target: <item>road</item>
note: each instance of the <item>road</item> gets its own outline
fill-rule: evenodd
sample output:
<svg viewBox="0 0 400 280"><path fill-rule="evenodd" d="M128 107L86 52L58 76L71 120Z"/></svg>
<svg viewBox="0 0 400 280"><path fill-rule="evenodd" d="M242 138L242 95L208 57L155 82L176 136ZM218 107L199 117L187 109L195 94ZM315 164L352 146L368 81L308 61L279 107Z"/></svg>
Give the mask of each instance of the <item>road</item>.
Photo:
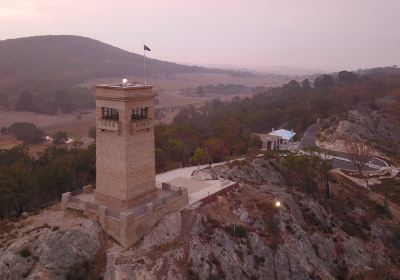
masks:
<svg viewBox="0 0 400 280"><path fill-rule="evenodd" d="M355 168L350 159L350 154L345 152L340 152L323 149L321 150L327 152L334 157L332 160L332 164L334 168L338 168L349 169L354 170ZM316 135L320 129L320 125L316 123L310 126L309 126L300 142L299 149L303 150L308 147L316 147ZM386 167L387 165L385 162L377 158L373 158L371 161L372 165L368 166L363 170L368 171L376 170L382 167ZM377 166L378 167L374 167L374 165Z"/></svg>
<svg viewBox="0 0 400 280"><path fill-rule="evenodd" d="M315 139L316 135L320 128L320 125L316 123L308 127L301 140L299 145L299 149L304 149L308 147L315 147L316 145Z"/></svg>

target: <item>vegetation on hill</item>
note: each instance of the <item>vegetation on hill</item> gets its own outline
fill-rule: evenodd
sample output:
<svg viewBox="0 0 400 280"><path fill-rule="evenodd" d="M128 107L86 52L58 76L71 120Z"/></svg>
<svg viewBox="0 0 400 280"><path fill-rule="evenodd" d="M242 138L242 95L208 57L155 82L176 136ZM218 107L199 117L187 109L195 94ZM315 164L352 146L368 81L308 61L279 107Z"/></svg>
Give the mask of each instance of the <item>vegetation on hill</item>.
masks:
<svg viewBox="0 0 400 280"><path fill-rule="evenodd" d="M94 108L95 103L94 96L94 89L79 87L75 87L65 90L61 90L53 92L46 89L40 90L34 92L30 91L25 91L15 96L15 101L9 97L3 100L3 107L7 109L14 109L17 111L27 111L41 113L51 115L58 112L67 113L77 109Z"/></svg>
<svg viewBox="0 0 400 280"><path fill-rule="evenodd" d="M59 110L66 112L77 109L92 107L94 103L93 90L77 86L81 83L92 79L128 76L142 77L143 73L143 59L142 55L135 54L89 38L74 36L61 35L59 36L37 36L0 41L0 107L44 113L53 114ZM235 73L231 71L225 71L194 66L183 65L149 58L147 64L149 75L155 76L170 75L176 73L196 73L200 72L211 73L222 72L239 75L250 75L250 73Z"/></svg>
<svg viewBox="0 0 400 280"><path fill-rule="evenodd" d="M88 149L82 149L74 148L70 150L59 148L53 146L46 149L39 159L34 159L29 156L27 145L20 145L10 150L0 150L0 219L13 215L19 215L24 212L38 209L60 199L62 193L81 189L83 186L94 182L95 176L95 147L90 145Z"/></svg>
<svg viewBox="0 0 400 280"><path fill-rule="evenodd" d="M373 107L377 100L400 89L400 75L383 76L374 74L357 75L347 72L341 72L337 77L326 75L318 78L313 84L307 80L300 83L293 81L281 87L272 89L249 98L234 102L225 102L214 100L199 108L188 106L180 111L170 126L162 124L155 127L156 161L156 168L159 172L183 166L222 161L244 155L255 155L261 144L259 138L254 136L253 132L266 132L281 126L294 130L300 134L318 118L336 118L344 115L347 111L361 103L368 104ZM36 208L51 201L59 200L61 193L82 188L85 184L94 183L95 173L95 147L91 146L87 149L72 148L71 150L50 147L37 159L33 159L28 156L27 146L18 146L13 149L0 151L0 215L5 216ZM292 162L287 162L293 174L300 174L302 184L312 187L310 183L317 173L323 178L325 170L323 164L317 163L306 158L287 158ZM17 134L20 128L37 131L28 123L18 123L5 130ZM95 131L91 130L90 136L95 138ZM58 137L65 139L65 135L61 132ZM33 135L40 135L34 131Z"/></svg>
<svg viewBox="0 0 400 280"><path fill-rule="evenodd" d="M348 111L361 104L374 108L378 99L400 90L400 70L394 74L382 76L376 73L359 75L346 71L339 72L338 75L323 75L315 79L313 83L306 79L300 83L294 80L281 87L273 88L249 98L232 102L223 102L219 100L214 100L199 108L191 106L182 109L176 116L171 125L161 125L156 128L156 153L157 171L175 168L183 165L221 161L257 150L260 146L260 142L252 133L267 133L273 128L284 127L296 131L298 135L302 134L308 126L316 122L318 118L323 119L331 118L336 119L345 118Z"/></svg>
<svg viewBox="0 0 400 280"><path fill-rule="evenodd" d="M14 123L7 128L8 127L3 127L1 130L1 134L13 134L16 138L17 139L27 144L37 144L43 142L44 138L43 140L44 135L43 131L37 128L34 124L26 122L16 122L18 123Z"/></svg>

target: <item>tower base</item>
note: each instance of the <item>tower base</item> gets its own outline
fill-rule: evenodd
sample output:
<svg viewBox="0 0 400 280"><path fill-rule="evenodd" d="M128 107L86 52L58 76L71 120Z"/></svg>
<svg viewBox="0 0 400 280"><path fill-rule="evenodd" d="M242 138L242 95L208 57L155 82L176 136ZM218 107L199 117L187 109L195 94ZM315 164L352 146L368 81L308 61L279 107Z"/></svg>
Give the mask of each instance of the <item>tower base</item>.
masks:
<svg viewBox="0 0 400 280"><path fill-rule="evenodd" d="M83 192L74 196L69 192L63 194L61 205L64 210L69 208L81 210L89 217L98 220L104 231L112 237L125 248L132 246L151 230L159 221L165 215L172 212L179 211L188 205L188 193L186 189L172 190L167 187L161 189L157 189L148 197L137 204L133 207L128 209L108 207L95 200L95 195L92 189L85 187Z"/></svg>

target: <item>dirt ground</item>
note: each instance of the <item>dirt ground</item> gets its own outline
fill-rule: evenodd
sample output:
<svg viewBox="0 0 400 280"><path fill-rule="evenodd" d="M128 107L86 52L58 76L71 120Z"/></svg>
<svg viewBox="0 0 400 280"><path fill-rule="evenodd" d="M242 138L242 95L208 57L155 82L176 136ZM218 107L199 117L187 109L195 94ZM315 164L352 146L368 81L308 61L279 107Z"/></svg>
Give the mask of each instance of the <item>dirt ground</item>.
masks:
<svg viewBox="0 0 400 280"><path fill-rule="evenodd" d="M87 136L90 127L95 125L95 115L94 110L88 110L88 114L82 114L80 119L77 118L78 112L67 114L48 115L42 114L38 114L31 112L20 112L0 110L0 128L9 126L16 122L30 122L34 124L45 132L45 135L52 135L59 131L63 131L67 133L70 138L77 139ZM0 149L10 149L21 142L17 140L12 136L8 135L0 135ZM46 141L41 144L31 146L31 153L36 154L44 150L48 144Z"/></svg>

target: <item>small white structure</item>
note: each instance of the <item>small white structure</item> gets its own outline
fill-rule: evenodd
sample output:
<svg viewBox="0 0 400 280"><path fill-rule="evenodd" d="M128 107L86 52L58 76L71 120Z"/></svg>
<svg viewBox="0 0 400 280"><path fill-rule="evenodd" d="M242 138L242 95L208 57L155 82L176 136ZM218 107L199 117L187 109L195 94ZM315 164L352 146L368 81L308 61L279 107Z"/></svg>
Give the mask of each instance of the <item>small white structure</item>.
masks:
<svg viewBox="0 0 400 280"><path fill-rule="evenodd" d="M293 130L289 130L283 129L276 130L272 129L271 133L265 134L256 134L261 138L262 142L262 149L265 150L289 150L289 147L293 141L293 139L296 134Z"/></svg>

